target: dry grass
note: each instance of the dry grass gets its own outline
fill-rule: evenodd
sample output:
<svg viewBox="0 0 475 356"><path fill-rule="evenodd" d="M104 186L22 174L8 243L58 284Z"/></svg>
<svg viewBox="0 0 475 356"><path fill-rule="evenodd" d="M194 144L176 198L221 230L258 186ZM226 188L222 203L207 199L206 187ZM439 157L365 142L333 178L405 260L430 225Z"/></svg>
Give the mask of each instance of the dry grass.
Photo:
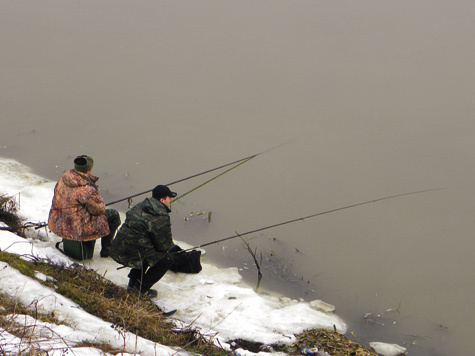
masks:
<svg viewBox="0 0 475 356"><path fill-rule="evenodd" d="M15 255L0 251L0 259L29 277L34 276L35 270L55 279L40 282L66 297L77 303L87 312L111 323L115 329L121 332L130 332L147 339L164 345L184 347L192 351L208 355L225 355L229 353L217 347L210 341L201 336L198 330L187 328L177 331L175 326L170 319L166 318L150 300L128 292L123 288L109 281L94 271L79 265L68 267L51 264L46 261L26 261ZM5 296L1 302L9 313L17 313L33 315L29 308L21 308L13 302L5 303ZM50 316L53 320L55 316Z"/></svg>
<svg viewBox="0 0 475 356"><path fill-rule="evenodd" d="M22 228L22 223L21 219L17 216L18 206L17 200L15 196L0 195L0 221L3 222L10 227L10 228L21 236L24 236L21 232Z"/></svg>
<svg viewBox="0 0 475 356"><path fill-rule="evenodd" d="M345 336L333 331L321 329L316 330L311 330L295 336L299 339L299 344L311 347L316 347L320 350L324 351L333 356L378 356L375 352L357 343L348 340Z"/></svg>
<svg viewBox="0 0 475 356"><path fill-rule="evenodd" d="M301 350L315 348L332 356L378 356L378 354L364 346L351 341L343 335L337 332L325 329L314 329L295 335L298 341L293 345L289 346L271 345L262 345L264 344L238 339L233 341L237 346L253 352L268 351L278 351L283 352L289 355L300 355Z"/></svg>

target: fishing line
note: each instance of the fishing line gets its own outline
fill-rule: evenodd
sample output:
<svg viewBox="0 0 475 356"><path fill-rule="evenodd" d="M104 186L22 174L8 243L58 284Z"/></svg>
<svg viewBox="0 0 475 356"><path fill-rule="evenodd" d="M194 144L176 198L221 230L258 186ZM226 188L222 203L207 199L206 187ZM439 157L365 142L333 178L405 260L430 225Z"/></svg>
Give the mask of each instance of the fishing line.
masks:
<svg viewBox="0 0 475 356"><path fill-rule="evenodd" d="M223 172L216 176L201 184L187 192L181 195L174 199L172 203L173 203L202 187L207 184L225 174L243 164L255 157L256 156L253 156L239 163Z"/></svg>

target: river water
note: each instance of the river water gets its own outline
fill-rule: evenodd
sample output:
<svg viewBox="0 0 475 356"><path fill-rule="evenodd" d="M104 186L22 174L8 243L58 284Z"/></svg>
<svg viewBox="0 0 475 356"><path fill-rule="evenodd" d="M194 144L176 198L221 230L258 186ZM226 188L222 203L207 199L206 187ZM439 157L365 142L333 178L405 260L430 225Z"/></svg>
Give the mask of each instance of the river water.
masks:
<svg viewBox="0 0 475 356"><path fill-rule="evenodd" d="M475 315L474 251L475 105L475 3L471 1L252 1L28 1L1 1L0 6L0 156L15 158L48 179L56 180L79 153L93 156L103 198L106 203L258 153L262 154L207 184L173 204L174 238L197 245L286 221L389 196L429 189L441 189L360 205L243 236L257 256L264 276L259 289L306 300L321 299L336 306L336 312L348 322L349 338L359 342L381 341L406 346L410 355L471 355ZM257 270L244 243L238 238L206 247L208 258L223 266L238 266L252 287L257 285ZM213 178L213 173L172 186L181 194ZM113 205L126 212L127 203Z"/></svg>

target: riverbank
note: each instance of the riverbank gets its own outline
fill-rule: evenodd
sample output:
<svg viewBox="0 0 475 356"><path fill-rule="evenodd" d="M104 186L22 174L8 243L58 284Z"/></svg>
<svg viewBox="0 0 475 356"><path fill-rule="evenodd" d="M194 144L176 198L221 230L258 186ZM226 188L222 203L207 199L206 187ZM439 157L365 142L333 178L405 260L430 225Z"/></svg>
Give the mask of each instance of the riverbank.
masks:
<svg viewBox="0 0 475 356"><path fill-rule="evenodd" d="M168 275L160 282L159 289L166 296L173 296L179 308L175 319L218 334L217 340L226 345L231 340L246 340L246 345L284 345L287 353L298 352L300 339L298 335L307 335L306 346L316 346L318 340L308 339L308 334L303 334L306 330L326 329L331 334L336 329L342 343L345 343L346 324L333 312L323 312L307 303L281 298L259 295L242 283L242 279L236 269L219 269L204 262L203 272L196 276L173 274ZM47 214L52 196L52 189L55 183L36 176L28 168L13 160L1 160L2 170L2 187L7 195L15 196L19 193L18 216L25 222L40 223ZM58 238L49 233L44 228L39 230L31 229L24 231L26 239L19 237L8 231L1 231L2 250L20 255L32 255L36 258L45 258L56 263L70 265L75 262L55 250L53 246ZM126 272L116 270L116 264L111 260L96 256L91 260L85 262L84 266L91 268L119 285L126 284ZM25 286L21 282L17 289L4 286L3 290L11 290L12 296ZM39 295L35 293L27 303L38 302ZM337 355L339 349L335 346L332 355ZM322 341L329 341L327 335ZM348 345L353 345L348 339ZM21 297L26 298L25 292Z"/></svg>

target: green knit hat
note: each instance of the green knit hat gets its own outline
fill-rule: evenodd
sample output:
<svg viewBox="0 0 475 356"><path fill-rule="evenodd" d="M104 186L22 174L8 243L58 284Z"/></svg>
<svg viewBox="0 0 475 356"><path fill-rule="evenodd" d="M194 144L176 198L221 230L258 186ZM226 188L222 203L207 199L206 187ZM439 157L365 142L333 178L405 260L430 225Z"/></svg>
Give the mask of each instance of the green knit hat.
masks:
<svg viewBox="0 0 475 356"><path fill-rule="evenodd" d="M92 170L94 163L93 158L89 156L85 155L81 155L81 156L76 157L74 161L74 169L81 172L87 172Z"/></svg>

